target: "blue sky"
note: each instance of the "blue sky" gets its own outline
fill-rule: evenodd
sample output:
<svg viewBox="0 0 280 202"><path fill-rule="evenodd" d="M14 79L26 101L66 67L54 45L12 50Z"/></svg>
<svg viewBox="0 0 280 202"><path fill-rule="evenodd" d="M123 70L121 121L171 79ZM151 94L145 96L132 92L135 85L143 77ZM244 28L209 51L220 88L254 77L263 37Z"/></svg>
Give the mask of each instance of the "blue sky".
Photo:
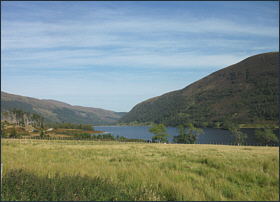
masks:
<svg viewBox="0 0 280 202"><path fill-rule="evenodd" d="M21 2L1 1L1 91L14 94L42 99L54 99L76 105L99 108L120 112L128 112L137 104L147 99L161 95L168 92L181 89L198 80L220 69L236 63L250 56L266 52L279 51L279 1L227 1L223 2L208 1L200 2L183 1L127 2L93 1L73 2L57 1L49 2L39 1Z"/></svg>

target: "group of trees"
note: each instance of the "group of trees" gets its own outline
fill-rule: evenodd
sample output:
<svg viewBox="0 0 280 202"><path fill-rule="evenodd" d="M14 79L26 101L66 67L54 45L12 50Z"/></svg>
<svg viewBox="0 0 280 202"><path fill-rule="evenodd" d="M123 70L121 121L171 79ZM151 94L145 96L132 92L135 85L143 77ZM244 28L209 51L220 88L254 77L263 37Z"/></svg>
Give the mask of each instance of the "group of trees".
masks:
<svg viewBox="0 0 280 202"><path fill-rule="evenodd" d="M203 134L204 133L202 129L200 128L195 128L193 124L191 123L187 123L183 125L179 125L177 128L177 130L179 134L178 136L173 136L173 141L174 143L193 144L195 143L199 134ZM166 128L163 124L159 124L155 126L150 128L149 131L155 135L151 138L153 142L157 141L159 143L164 143L168 142L167 138L170 136L166 133Z"/></svg>
<svg viewBox="0 0 280 202"><path fill-rule="evenodd" d="M15 127L14 125L13 127L8 129L4 129L5 127L5 126L4 122L1 122L1 139L2 137L7 138L5 137L14 138L20 138L21 136L20 132L19 134Z"/></svg>
<svg viewBox="0 0 280 202"><path fill-rule="evenodd" d="M196 141L199 134L203 134L204 133L202 129L201 128L197 128L191 123L187 123L183 125L179 125L177 128L177 130L179 134L178 136L173 136L173 139L174 143L194 144Z"/></svg>
<svg viewBox="0 0 280 202"><path fill-rule="evenodd" d="M82 134L75 133L74 135L74 139L78 139L83 140L87 139L88 140L94 140L111 141L129 142L146 142L145 140L139 139L126 138L122 136L116 135L118 136L114 137L115 136L109 133L103 134L98 134L98 135L86 133L80 133Z"/></svg>
<svg viewBox="0 0 280 202"><path fill-rule="evenodd" d="M177 130L179 134L178 136L173 136L173 141L174 143L193 144L195 143L199 134L203 134L204 133L202 129L200 128L195 128L193 124L191 123L187 123L183 125L179 125L177 128ZM150 128L149 131L155 135L151 138L153 142L157 141L159 143L164 143L168 142L167 138L170 136L166 133L166 128L163 124L159 124L155 126Z"/></svg>
<svg viewBox="0 0 280 202"><path fill-rule="evenodd" d="M279 142L278 138L277 137L273 132L273 127L269 125L264 125L263 127L259 127L259 128L255 130L255 140L256 140L266 146L271 142L273 141L275 142ZM238 145L243 145L245 141L246 138L248 137L246 133L242 133L239 126L235 124L230 125L230 129L234 136L236 141L235 143Z"/></svg>
<svg viewBox="0 0 280 202"><path fill-rule="evenodd" d="M202 129L201 128L197 128L191 123L185 123L187 124L177 126L177 132L180 134L176 136L173 136L173 143L193 144L196 142L198 135L202 134L204 133ZM273 127L268 125L264 125L264 126L259 128L255 130L255 139L261 143L267 146L269 142L273 141L278 143L278 139L273 132ZM168 142L167 138L170 136L166 133L166 128L163 124L159 124L155 126L150 128L149 131L155 135L151 138L153 142L157 141L159 143L164 143ZM229 127L233 135L232 135L235 139L235 143L239 146L244 144L246 138L248 137L246 133L241 132L240 127L236 124L231 124Z"/></svg>
<svg viewBox="0 0 280 202"><path fill-rule="evenodd" d="M157 140L160 144L161 142L165 143L169 141L166 139L170 136L166 133L166 128L163 124L159 124L155 126L150 128L149 131L149 132L154 134L154 137L153 135L152 140L153 142Z"/></svg>
<svg viewBox="0 0 280 202"><path fill-rule="evenodd" d="M92 138L91 134L87 133L83 133L79 134L76 132L74 135L74 139L92 139Z"/></svg>
<svg viewBox="0 0 280 202"><path fill-rule="evenodd" d="M246 138L248 137L246 133L242 133L240 130L240 126L239 128L237 124L233 124L228 127L230 127L230 131L232 132L234 137L235 137L236 142L235 142L238 146L242 145L245 141Z"/></svg>
<svg viewBox="0 0 280 202"><path fill-rule="evenodd" d="M268 125L263 126L265 127L259 128L255 131L256 139L257 140L267 146L269 142L273 141L275 142L279 142L279 140L275 135L273 132L273 127Z"/></svg>
<svg viewBox="0 0 280 202"><path fill-rule="evenodd" d="M69 122L67 123L51 124L52 125L48 124L49 126L54 128L55 129L59 128L66 129L79 129L83 130L94 131L94 126L90 124L85 124L79 123L81 124L74 124Z"/></svg>
<svg viewBox="0 0 280 202"><path fill-rule="evenodd" d="M49 138L50 137L47 133L46 131L45 134L43 130L41 130L40 134L40 138Z"/></svg>
<svg viewBox="0 0 280 202"><path fill-rule="evenodd" d="M40 116L40 115L35 113L31 114L30 112L25 112L20 109L18 109L14 108L14 109L9 111L3 112L1 112L1 120L3 120L13 122L13 123L18 125L19 126L27 125L31 125L34 127L39 127L43 128L44 126L44 116Z"/></svg>
<svg viewBox="0 0 280 202"><path fill-rule="evenodd" d="M44 128L44 122L45 118L36 113L31 114L30 112L24 112L23 110L14 108L14 109L9 111L1 112L1 120L3 120L11 122L19 126L30 125L34 127L39 127ZM85 124L79 123L81 124L74 124L69 122L67 123L62 122L64 123L57 123L59 124L53 123L49 123L45 124L49 127L52 127L56 129L58 128L71 129L80 129L85 130L94 131L94 129L93 125L89 124Z"/></svg>

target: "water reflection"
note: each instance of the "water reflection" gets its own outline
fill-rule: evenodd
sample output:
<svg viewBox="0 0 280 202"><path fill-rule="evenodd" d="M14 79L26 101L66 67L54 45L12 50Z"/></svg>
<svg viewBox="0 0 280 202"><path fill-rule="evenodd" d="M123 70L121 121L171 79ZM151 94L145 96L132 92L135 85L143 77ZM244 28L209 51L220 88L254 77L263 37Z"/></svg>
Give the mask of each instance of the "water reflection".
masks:
<svg viewBox="0 0 280 202"><path fill-rule="evenodd" d="M122 136L126 138L137 138L151 141L152 139L153 134L150 133L149 130L150 127L146 126L95 126L95 130L101 131L105 131L109 133L110 133L116 137L117 135ZM232 135L231 131L227 130L216 129L210 128L203 128L204 134L199 135L196 143L201 144L232 144L236 141ZM249 145L255 145L260 144L254 138L254 133L255 129L241 129L241 132L245 133L249 136L247 137L249 138L245 139L245 144ZM177 129L174 127L166 127L167 131L166 131L169 135L168 141L173 143L173 137L174 135L178 135ZM278 138L279 136L279 129L278 129L273 132L275 133ZM269 143L272 145L279 145L279 143L273 142Z"/></svg>

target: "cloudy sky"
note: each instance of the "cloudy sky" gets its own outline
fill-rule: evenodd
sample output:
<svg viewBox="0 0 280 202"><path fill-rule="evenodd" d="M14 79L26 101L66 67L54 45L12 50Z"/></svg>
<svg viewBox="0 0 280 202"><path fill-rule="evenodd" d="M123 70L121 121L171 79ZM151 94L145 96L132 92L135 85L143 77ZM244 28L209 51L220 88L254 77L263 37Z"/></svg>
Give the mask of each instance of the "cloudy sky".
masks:
<svg viewBox="0 0 280 202"><path fill-rule="evenodd" d="M181 89L198 80L220 69L236 63L250 56L266 52L279 51L279 1L247 1L233 2L229 1L181 2L133 2L70 2L60 1L46 2L42 1L34 2L21 2L1 1L1 90L8 93L43 99L54 99L76 105L99 108L121 112L128 112L137 104L147 99L172 91Z"/></svg>

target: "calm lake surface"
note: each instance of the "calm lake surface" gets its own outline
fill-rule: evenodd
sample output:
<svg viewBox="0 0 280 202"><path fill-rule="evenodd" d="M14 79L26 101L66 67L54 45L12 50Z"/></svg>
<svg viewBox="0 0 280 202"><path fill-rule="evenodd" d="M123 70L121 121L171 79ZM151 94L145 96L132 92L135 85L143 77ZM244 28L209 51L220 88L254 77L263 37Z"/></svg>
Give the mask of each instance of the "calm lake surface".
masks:
<svg viewBox="0 0 280 202"><path fill-rule="evenodd" d="M132 138L137 139L137 138L145 140L150 140L151 142L153 134L149 132L149 128L152 128L149 126L94 126L95 130L108 132L116 137L117 135L122 136L126 138ZM216 129L208 128L203 128L203 130L205 134L200 134L197 139L196 143L219 144L231 144L235 142L235 141L234 137L230 136L232 135L231 131L227 130ZM258 142L252 138L254 138L254 133L255 129L241 129L241 132L246 133L248 136L245 143L252 145L252 144L256 145ZM177 129L174 127L166 127L166 131L169 135L168 141L173 143L173 137L174 135L178 135ZM279 136L279 129L275 130L274 129L274 133L278 138ZM271 142L270 145L279 145L279 143L273 142Z"/></svg>

